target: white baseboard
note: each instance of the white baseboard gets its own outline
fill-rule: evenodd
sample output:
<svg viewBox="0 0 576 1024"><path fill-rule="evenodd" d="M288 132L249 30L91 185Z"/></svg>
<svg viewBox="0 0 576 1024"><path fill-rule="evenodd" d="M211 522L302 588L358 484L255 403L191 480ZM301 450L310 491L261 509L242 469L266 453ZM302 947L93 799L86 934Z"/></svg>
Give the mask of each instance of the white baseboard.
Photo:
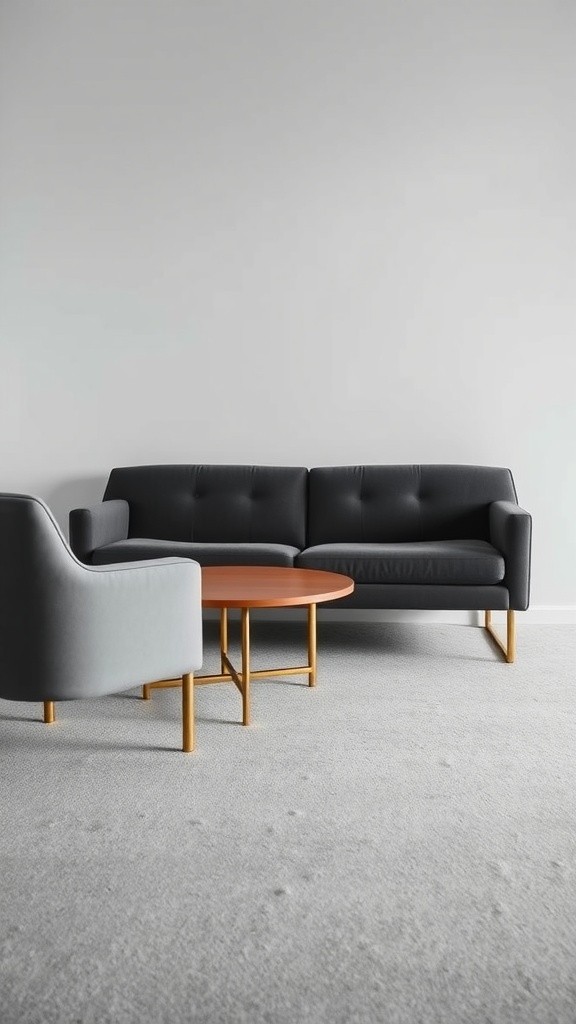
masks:
<svg viewBox="0 0 576 1024"><path fill-rule="evenodd" d="M318 618L323 621L396 622L427 624L437 623L480 626L483 622L483 613L472 611L439 611L382 609L325 609L318 605ZM533 606L526 611L517 613L517 624L576 624L576 606ZM252 611L251 616L255 621L285 621L305 619L307 611L303 608L287 608L285 609L260 609ZM493 620L495 624L505 621L505 611L493 611ZM206 619L219 618L219 612L215 610L206 610L204 614ZM230 610L230 619L239 618L240 612L236 610Z"/></svg>
<svg viewBox="0 0 576 1024"><path fill-rule="evenodd" d="M525 621L532 624L576 624L576 606L539 606L530 607L526 612L518 613L518 621Z"/></svg>

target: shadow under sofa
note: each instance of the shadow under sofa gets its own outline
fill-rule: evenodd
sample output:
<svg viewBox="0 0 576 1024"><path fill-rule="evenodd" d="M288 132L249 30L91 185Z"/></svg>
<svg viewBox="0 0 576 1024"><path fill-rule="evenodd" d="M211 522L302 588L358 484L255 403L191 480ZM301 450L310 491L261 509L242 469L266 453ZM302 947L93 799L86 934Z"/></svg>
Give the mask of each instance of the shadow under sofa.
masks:
<svg viewBox="0 0 576 1024"><path fill-rule="evenodd" d="M278 565L334 571L354 578L355 593L335 603L333 607L365 609L484 610L486 627L510 663L515 657L515 612L529 607L531 540L531 516L519 506L511 471L501 467L449 465L374 465L313 467L226 465L166 465L113 468L101 504L70 512L70 544L80 561L97 565L168 556L190 557L203 565ZM491 610L507 611L507 637L504 643L492 629Z"/></svg>

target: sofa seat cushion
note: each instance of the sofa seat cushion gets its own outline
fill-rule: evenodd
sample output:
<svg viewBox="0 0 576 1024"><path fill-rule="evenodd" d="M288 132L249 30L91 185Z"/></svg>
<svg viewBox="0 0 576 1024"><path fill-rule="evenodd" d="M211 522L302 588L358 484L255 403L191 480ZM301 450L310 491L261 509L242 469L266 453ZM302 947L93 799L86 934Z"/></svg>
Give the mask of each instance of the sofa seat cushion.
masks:
<svg viewBox="0 0 576 1024"><path fill-rule="evenodd" d="M196 560L201 565L247 565L292 566L299 549L288 545L269 543L230 543L182 542L156 539L131 538L99 547L94 551L93 564L99 565L164 557L186 557Z"/></svg>
<svg viewBox="0 0 576 1024"><path fill-rule="evenodd" d="M435 541L392 543L338 543L318 545L306 549L295 559L298 567L332 571L352 577L358 584L437 584L460 585L494 585L504 580L505 566L503 557L490 543L480 540L441 540Z"/></svg>

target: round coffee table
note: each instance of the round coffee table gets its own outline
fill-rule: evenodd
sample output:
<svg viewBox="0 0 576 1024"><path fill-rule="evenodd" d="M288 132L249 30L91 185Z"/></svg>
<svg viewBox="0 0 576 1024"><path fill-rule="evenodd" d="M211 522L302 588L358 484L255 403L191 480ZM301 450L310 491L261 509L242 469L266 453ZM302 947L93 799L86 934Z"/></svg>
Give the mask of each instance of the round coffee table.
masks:
<svg viewBox="0 0 576 1024"><path fill-rule="evenodd" d="M220 641L221 673L214 675L195 676L195 685L226 682L235 684L242 696L242 724L250 725L250 680L256 678L304 674L309 676L308 686L314 687L316 683L317 663L316 604L341 598L354 591L354 581L346 576L326 571L272 566L209 566L202 569L202 607L220 608ZM277 608L290 606L308 606L308 661L307 665L250 671L250 608ZM241 608L241 667L239 672L228 657L228 608ZM165 681L144 686L143 697L149 697L151 688L178 685L179 681Z"/></svg>

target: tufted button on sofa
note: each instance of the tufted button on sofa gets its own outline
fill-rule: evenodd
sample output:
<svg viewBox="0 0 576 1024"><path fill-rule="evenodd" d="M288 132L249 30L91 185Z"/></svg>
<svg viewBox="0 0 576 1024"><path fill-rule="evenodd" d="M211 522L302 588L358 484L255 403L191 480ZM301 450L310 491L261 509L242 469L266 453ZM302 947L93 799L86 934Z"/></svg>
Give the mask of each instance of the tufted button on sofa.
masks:
<svg viewBox="0 0 576 1024"><path fill-rule="evenodd" d="M229 465L165 465L118 468L111 472L102 504L70 513L70 542L80 560L97 565L172 555L193 558L202 565L276 565L329 570L353 577L356 585L353 594L338 601L337 607L453 610L485 610L485 624L509 661L515 660L515 610L527 609L529 601L531 537L531 516L519 506L511 471L500 467L457 465L372 465L319 467L315 468ZM504 644L492 629L491 610L507 611L507 638Z"/></svg>

